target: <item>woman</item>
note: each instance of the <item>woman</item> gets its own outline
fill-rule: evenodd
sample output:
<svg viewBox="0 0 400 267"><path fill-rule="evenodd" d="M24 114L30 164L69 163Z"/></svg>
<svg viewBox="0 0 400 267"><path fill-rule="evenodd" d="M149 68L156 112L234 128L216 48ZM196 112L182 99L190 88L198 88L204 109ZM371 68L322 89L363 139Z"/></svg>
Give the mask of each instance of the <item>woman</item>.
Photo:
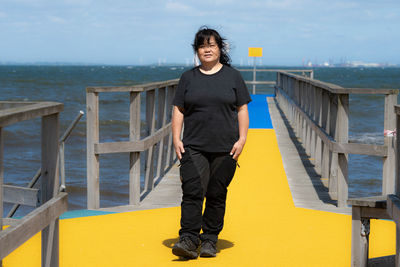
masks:
<svg viewBox="0 0 400 267"><path fill-rule="evenodd" d="M230 66L230 58L226 51L227 45L216 30L203 28L197 32L193 45L194 50L200 60L201 65L185 72L181 77L173 102L172 129L174 147L177 156L181 163L180 172L183 195L181 205L181 228L179 232L180 239L173 247L172 251L175 255L191 259L197 258L198 254L197 250L201 240L200 257L215 257L218 235L223 227L227 189L234 175L238 158L245 144L249 122L247 106L251 99L245 84L239 72ZM203 199L206 198L205 209L202 215ZM184 122L183 140L181 140L181 131Z"/></svg>

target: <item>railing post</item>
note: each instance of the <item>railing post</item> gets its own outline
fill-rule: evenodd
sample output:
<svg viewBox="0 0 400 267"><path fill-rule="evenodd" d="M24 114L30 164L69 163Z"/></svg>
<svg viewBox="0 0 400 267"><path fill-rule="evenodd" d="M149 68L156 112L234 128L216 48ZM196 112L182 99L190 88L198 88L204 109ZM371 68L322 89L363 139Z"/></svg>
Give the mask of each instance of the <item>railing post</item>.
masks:
<svg viewBox="0 0 400 267"><path fill-rule="evenodd" d="M146 92L146 120L147 124L148 136L150 136L154 133L155 127L155 89ZM152 146L148 149L146 162L145 183L145 190L152 190L154 186L154 170L153 166L154 156L154 146Z"/></svg>
<svg viewBox="0 0 400 267"><path fill-rule="evenodd" d="M319 111L317 107L318 105L316 98L317 98L316 92L316 88L310 82L309 87L310 91L311 107L311 117L316 124L318 124L318 113ZM310 138L311 152L311 156L314 160L314 166L317 166L316 161L317 163L316 156L316 152L317 136L315 131L310 127L311 134Z"/></svg>
<svg viewBox="0 0 400 267"><path fill-rule="evenodd" d="M4 159L3 152L4 154L3 132L3 129L0 125L0 231L4 230L3 229L3 191L4 173L4 169L3 165ZM0 259L0 267L2 266L2 262Z"/></svg>
<svg viewBox="0 0 400 267"><path fill-rule="evenodd" d="M348 143L348 133L349 97L347 93L338 95L337 132L337 143ZM348 191L348 154L338 153L338 169L337 173L338 189L338 207L347 207Z"/></svg>
<svg viewBox="0 0 400 267"><path fill-rule="evenodd" d="M57 165L58 163L58 155L59 151L58 147L59 131L59 113L54 114L42 117L42 146L41 150L42 160L41 191L41 204L43 204L52 198L59 187L59 178ZM59 265L59 252L58 248L59 238L59 219L57 219L44 229L42 231L42 266L50 266L55 267Z"/></svg>
<svg viewBox="0 0 400 267"><path fill-rule="evenodd" d="M332 198L337 199L338 197L338 153L336 152L332 152L331 149L328 149L329 158L329 192ZM329 135L337 141L338 139L338 127L339 127L337 122L338 118L338 95L329 93L329 111L328 115L329 119Z"/></svg>
<svg viewBox="0 0 400 267"><path fill-rule="evenodd" d="M393 109L395 109L396 123L396 132L397 134L395 140L395 158L395 192L396 196L400 198L400 140L398 132L400 132L400 118L399 109L398 111L399 106L397 106ZM395 266L400 266L400 227L399 222L396 222L396 251L395 262Z"/></svg>
<svg viewBox="0 0 400 267"><path fill-rule="evenodd" d="M326 133L330 133L330 123L331 103L328 91L320 89L322 90L322 97L321 126L325 131ZM330 183L330 159L331 152L330 154L328 143L327 145L324 141L322 144L322 150L321 171L321 177L329 179ZM328 185L329 189L329 193L331 190L330 184Z"/></svg>
<svg viewBox="0 0 400 267"><path fill-rule="evenodd" d="M383 157L383 170L382 195L393 194L395 189L395 153L394 136L384 136L384 145L388 148L388 152L387 157ZM396 115L393 108L397 103L397 94L389 94L385 96L385 103L384 126L384 130L394 130L396 126Z"/></svg>
<svg viewBox="0 0 400 267"><path fill-rule="evenodd" d="M165 111L167 98L166 100L166 87L160 87L158 93L158 115L157 128L160 129L164 127L166 123L166 115ZM164 139L166 138L162 138L159 142L158 148L158 152L157 167L156 177L161 177L164 173L163 163L164 151Z"/></svg>
<svg viewBox="0 0 400 267"><path fill-rule="evenodd" d="M94 92L87 92L86 98L87 104L87 203L88 209L98 209L100 206L99 178L99 155L95 154L94 147L95 143L99 143L99 102L98 93Z"/></svg>
<svg viewBox="0 0 400 267"><path fill-rule="evenodd" d="M167 113L165 113L169 116L168 121L169 122L171 121L172 111L172 104L173 98L175 94L176 86L174 85L175 86L170 86L168 87L167 104ZM168 141L167 150L166 161L165 159L166 164L171 165L173 162L175 153L173 148L172 133L170 132L168 136Z"/></svg>
<svg viewBox="0 0 400 267"><path fill-rule="evenodd" d="M314 86L315 96L315 122L317 123L319 127L323 128L322 125L323 108L322 95L322 89L315 87ZM323 146L321 138L317 135L316 134L316 138L315 159L315 166L318 173L322 175L322 158Z"/></svg>
<svg viewBox="0 0 400 267"><path fill-rule="evenodd" d="M139 205L140 201L140 156L140 152L130 152L129 186L129 205ZM130 92L130 111L129 134L129 141L136 141L140 140L141 118L141 109L140 92Z"/></svg>

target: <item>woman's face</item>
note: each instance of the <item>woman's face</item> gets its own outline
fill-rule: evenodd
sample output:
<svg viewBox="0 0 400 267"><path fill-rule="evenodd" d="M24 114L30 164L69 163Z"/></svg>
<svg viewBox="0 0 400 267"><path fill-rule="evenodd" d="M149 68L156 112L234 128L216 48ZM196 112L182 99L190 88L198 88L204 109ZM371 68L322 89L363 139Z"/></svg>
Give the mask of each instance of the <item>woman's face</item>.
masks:
<svg viewBox="0 0 400 267"><path fill-rule="evenodd" d="M197 52L199 59L200 60L202 64L212 63L215 62L215 63L219 62L220 54L220 50L217 43L216 42L214 36L211 36L208 43L206 39L203 44L204 45L200 45Z"/></svg>

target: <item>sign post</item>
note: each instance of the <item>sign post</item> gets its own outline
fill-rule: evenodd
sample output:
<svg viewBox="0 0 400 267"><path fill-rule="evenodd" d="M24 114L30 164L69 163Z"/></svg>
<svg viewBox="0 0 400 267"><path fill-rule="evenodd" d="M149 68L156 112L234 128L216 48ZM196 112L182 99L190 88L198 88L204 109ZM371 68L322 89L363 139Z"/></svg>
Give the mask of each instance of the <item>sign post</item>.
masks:
<svg viewBox="0 0 400 267"><path fill-rule="evenodd" d="M249 47L248 50L249 57L253 57L253 83L253 94L255 94L256 90L256 83L255 85L256 79L256 57L262 57L262 48L260 47Z"/></svg>

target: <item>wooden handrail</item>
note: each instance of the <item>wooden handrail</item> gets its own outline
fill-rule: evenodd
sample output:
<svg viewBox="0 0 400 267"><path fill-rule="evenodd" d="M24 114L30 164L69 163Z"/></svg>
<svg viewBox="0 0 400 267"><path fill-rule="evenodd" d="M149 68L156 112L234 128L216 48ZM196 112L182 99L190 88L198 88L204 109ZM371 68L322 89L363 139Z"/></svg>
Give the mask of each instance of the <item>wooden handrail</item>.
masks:
<svg viewBox="0 0 400 267"><path fill-rule="evenodd" d="M129 181L129 205L139 205L141 200L141 196L153 189L156 180L163 176L166 170L171 167L175 160L175 154L173 153L172 144L171 123L172 101L178 81L178 79L130 86L106 87L88 87L86 91L87 95L87 171L88 209L96 209L100 208L99 174L99 155L107 153L129 153L130 162ZM112 92L125 92L129 93L130 104L129 105L130 114L129 125L129 141L121 142L99 142L99 93L110 93ZM141 109L146 111L146 127L147 136L141 138ZM145 153L145 173L143 174L145 183L145 187L142 191L140 180L142 176L140 165L141 157L141 153ZM144 109L141 108L141 100L142 96L146 98ZM156 154L156 147L158 147L158 154ZM158 121L156 121L156 109ZM157 158L156 167L154 165Z"/></svg>
<svg viewBox="0 0 400 267"><path fill-rule="evenodd" d="M396 89L346 88L284 71L277 72L276 98L281 108L293 125L297 136L301 138L307 154L315 160L315 170L324 177L329 178L329 190L332 197L336 192L339 206L347 206L348 190L348 154L358 154L378 156L383 158L383 178L382 191L384 195L394 191L394 168L395 156L392 137L384 137L384 145L377 145L353 143L349 143L348 136L349 94L375 94L384 95L385 101L385 129L393 129L395 120L392 107L397 103L397 95L400 91Z"/></svg>
<svg viewBox="0 0 400 267"><path fill-rule="evenodd" d="M63 104L54 102L19 102L1 101L0 104L0 259L2 259L35 234L42 230L42 266L59 266L58 233L59 229L58 224L58 218L63 212L67 210L67 193L58 194L58 149L59 127L59 114L63 108ZM4 157L4 133L3 128L11 124L27 120L33 119L41 116L41 151L42 149L41 170L43 171L40 189L40 206L24 217L19 221L13 221L13 225L2 232L3 218L3 183L4 169L3 165ZM12 194L23 194L30 195L30 201L26 202L27 199L22 199L15 196L7 196L11 201L23 204L36 205L37 195L37 190L24 188L6 186L6 193L15 192Z"/></svg>

